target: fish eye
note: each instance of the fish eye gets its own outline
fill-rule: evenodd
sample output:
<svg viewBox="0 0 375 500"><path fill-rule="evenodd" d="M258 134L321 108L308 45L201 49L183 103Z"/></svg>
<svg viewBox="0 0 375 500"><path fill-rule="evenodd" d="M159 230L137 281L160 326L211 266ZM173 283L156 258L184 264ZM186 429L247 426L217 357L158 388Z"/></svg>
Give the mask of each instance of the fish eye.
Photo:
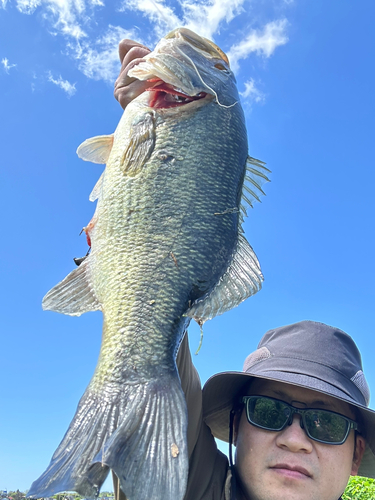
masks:
<svg viewBox="0 0 375 500"><path fill-rule="evenodd" d="M215 67L216 68L220 70L221 71L225 71L226 73L230 73L229 72L226 67L222 64L220 63L218 63L214 65Z"/></svg>

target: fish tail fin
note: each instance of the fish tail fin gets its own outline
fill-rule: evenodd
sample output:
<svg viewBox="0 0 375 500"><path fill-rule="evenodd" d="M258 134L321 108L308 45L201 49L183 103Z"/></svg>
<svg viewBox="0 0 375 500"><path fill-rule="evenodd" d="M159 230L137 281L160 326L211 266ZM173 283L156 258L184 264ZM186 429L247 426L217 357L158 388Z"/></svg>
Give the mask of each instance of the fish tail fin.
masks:
<svg viewBox="0 0 375 500"><path fill-rule="evenodd" d="M188 472L188 457L186 433L187 429L187 414L185 398L178 377L167 377L149 383L141 392L146 392L132 402L133 410L127 412L118 428L105 447L99 458L113 470L119 479L121 488L129 500L182 500L185 494ZM130 433L127 429L130 427L134 428Z"/></svg>
<svg viewBox="0 0 375 500"><path fill-rule="evenodd" d="M61 491L74 491L87 498L96 498L110 469L114 471L128 500L182 500L185 494L188 472L188 456L186 439L187 419L186 403L177 374L167 375L142 383L138 381L127 384L105 387L100 396L89 386L80 402L76 413L66 434L52 458L51 463L41 477L32 484L27 496L36 498L49 497Z"/></svg>

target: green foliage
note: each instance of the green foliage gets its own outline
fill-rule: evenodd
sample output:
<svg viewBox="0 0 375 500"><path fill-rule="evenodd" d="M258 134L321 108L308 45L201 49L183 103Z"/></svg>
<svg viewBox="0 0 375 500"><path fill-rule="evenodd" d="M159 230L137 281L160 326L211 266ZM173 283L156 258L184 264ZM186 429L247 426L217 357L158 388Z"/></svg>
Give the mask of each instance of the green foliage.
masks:
<svg viewBox="0 0 375 500"><path fill-rule="evenodd" d="M24 498L25 497L25 493L20 492L18 489L15 491L9 491L7 495L8 498L12 497L13 499L14 500L20 500Z"/></svg>
<svg viewBox="0 0 375 500"><path fill-rule="evenodd" d="M355 476L350 478L348 485L342 497L343 500L375 500L375 480L358 476Z"/></svg>
<svg viewBox="0 0 375 500"><path fill-rule="evenodd" d="M62 493L53 495L53 497L52 498L56 500L82 500L83 497L74 492L68 492L70 493L65 492Z"/></svg>

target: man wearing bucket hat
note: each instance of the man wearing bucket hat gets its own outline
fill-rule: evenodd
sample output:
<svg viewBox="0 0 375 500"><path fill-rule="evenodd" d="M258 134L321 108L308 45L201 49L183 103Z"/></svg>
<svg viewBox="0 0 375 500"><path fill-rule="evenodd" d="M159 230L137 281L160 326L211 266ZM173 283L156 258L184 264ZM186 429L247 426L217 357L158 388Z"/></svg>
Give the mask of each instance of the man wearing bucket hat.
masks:
<svg viewBox="0 0 375 500"><path fill-rule="evenodd" d="M235 473L238 488L245 493L237 498L262 499L318 499L336 500L344 492L350 474L375 478L375 412L367 408L369 401L369 391L362 369L360 353L351 337L340 330L321 323L304 321L275 329L266 333L259 344L258 349L246 358L242 372L229 372L216 375L207 382L203 391L203 417L214 436L226 441L230 441L230 416L233 409L238 410L233 419L233 438L237 447Z"/></svg>
<svg viewBox="0 0 375 500"><path fill-rule="evenodd" d="M317 322L303 321L266 332L257 349L246 358L242 372L226 372L213 376L205 385L202 392L199 377L192 363L186 334L179 351L177 362L189 412L188 439L190 466L186 500L338 500L342 494L351 474L375 478L375 411L369 409L369 389L363 373L360 354L352 338L339 329ZM123 107L143 91L142 83L128 77L126 72L150 50L134 41L124 40L120 45L121 71L115 87L115 96ZM218 450L213 436L230 443L230 461ZM125 496L118 487L118 480L114 477L116 500L124 500ZM236 448L234 466L231 457L232 443Z"/></svg>

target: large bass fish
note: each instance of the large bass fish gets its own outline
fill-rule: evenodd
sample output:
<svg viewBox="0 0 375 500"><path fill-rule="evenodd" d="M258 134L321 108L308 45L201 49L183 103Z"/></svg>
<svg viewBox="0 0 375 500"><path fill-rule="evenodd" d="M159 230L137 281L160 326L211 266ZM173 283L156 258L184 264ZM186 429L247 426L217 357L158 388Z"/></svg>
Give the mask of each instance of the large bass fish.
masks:
<svg viewBox="0 0 375 500"><path fill-rule="evenodd" d="M201 323L234 307L259 290L263 279L258 261L241 228L245 206L258 199L268 172L262 163L248 156L245 124L234 77L225 54L213 43L184 28L170 32L145 59L131 70L131 76L149 81L149 88L128 105L114 134L87 139L76 151L82 159L107 165L89 198L98 200L94 217L85 229L91 246L91 253L81 264L47 294L42 302L45 309L78 316L87 311L101 310L104 316L103 339L97 368L89 385L80 401L72 423L42 476L33 483L28 496L47 497L61 491L73 490L86 497L96 497L110 469L118 476L121 487L129 500L183 500L188 476L187 425L187 409L175 362L178 346L191 317Z"/></svg>

